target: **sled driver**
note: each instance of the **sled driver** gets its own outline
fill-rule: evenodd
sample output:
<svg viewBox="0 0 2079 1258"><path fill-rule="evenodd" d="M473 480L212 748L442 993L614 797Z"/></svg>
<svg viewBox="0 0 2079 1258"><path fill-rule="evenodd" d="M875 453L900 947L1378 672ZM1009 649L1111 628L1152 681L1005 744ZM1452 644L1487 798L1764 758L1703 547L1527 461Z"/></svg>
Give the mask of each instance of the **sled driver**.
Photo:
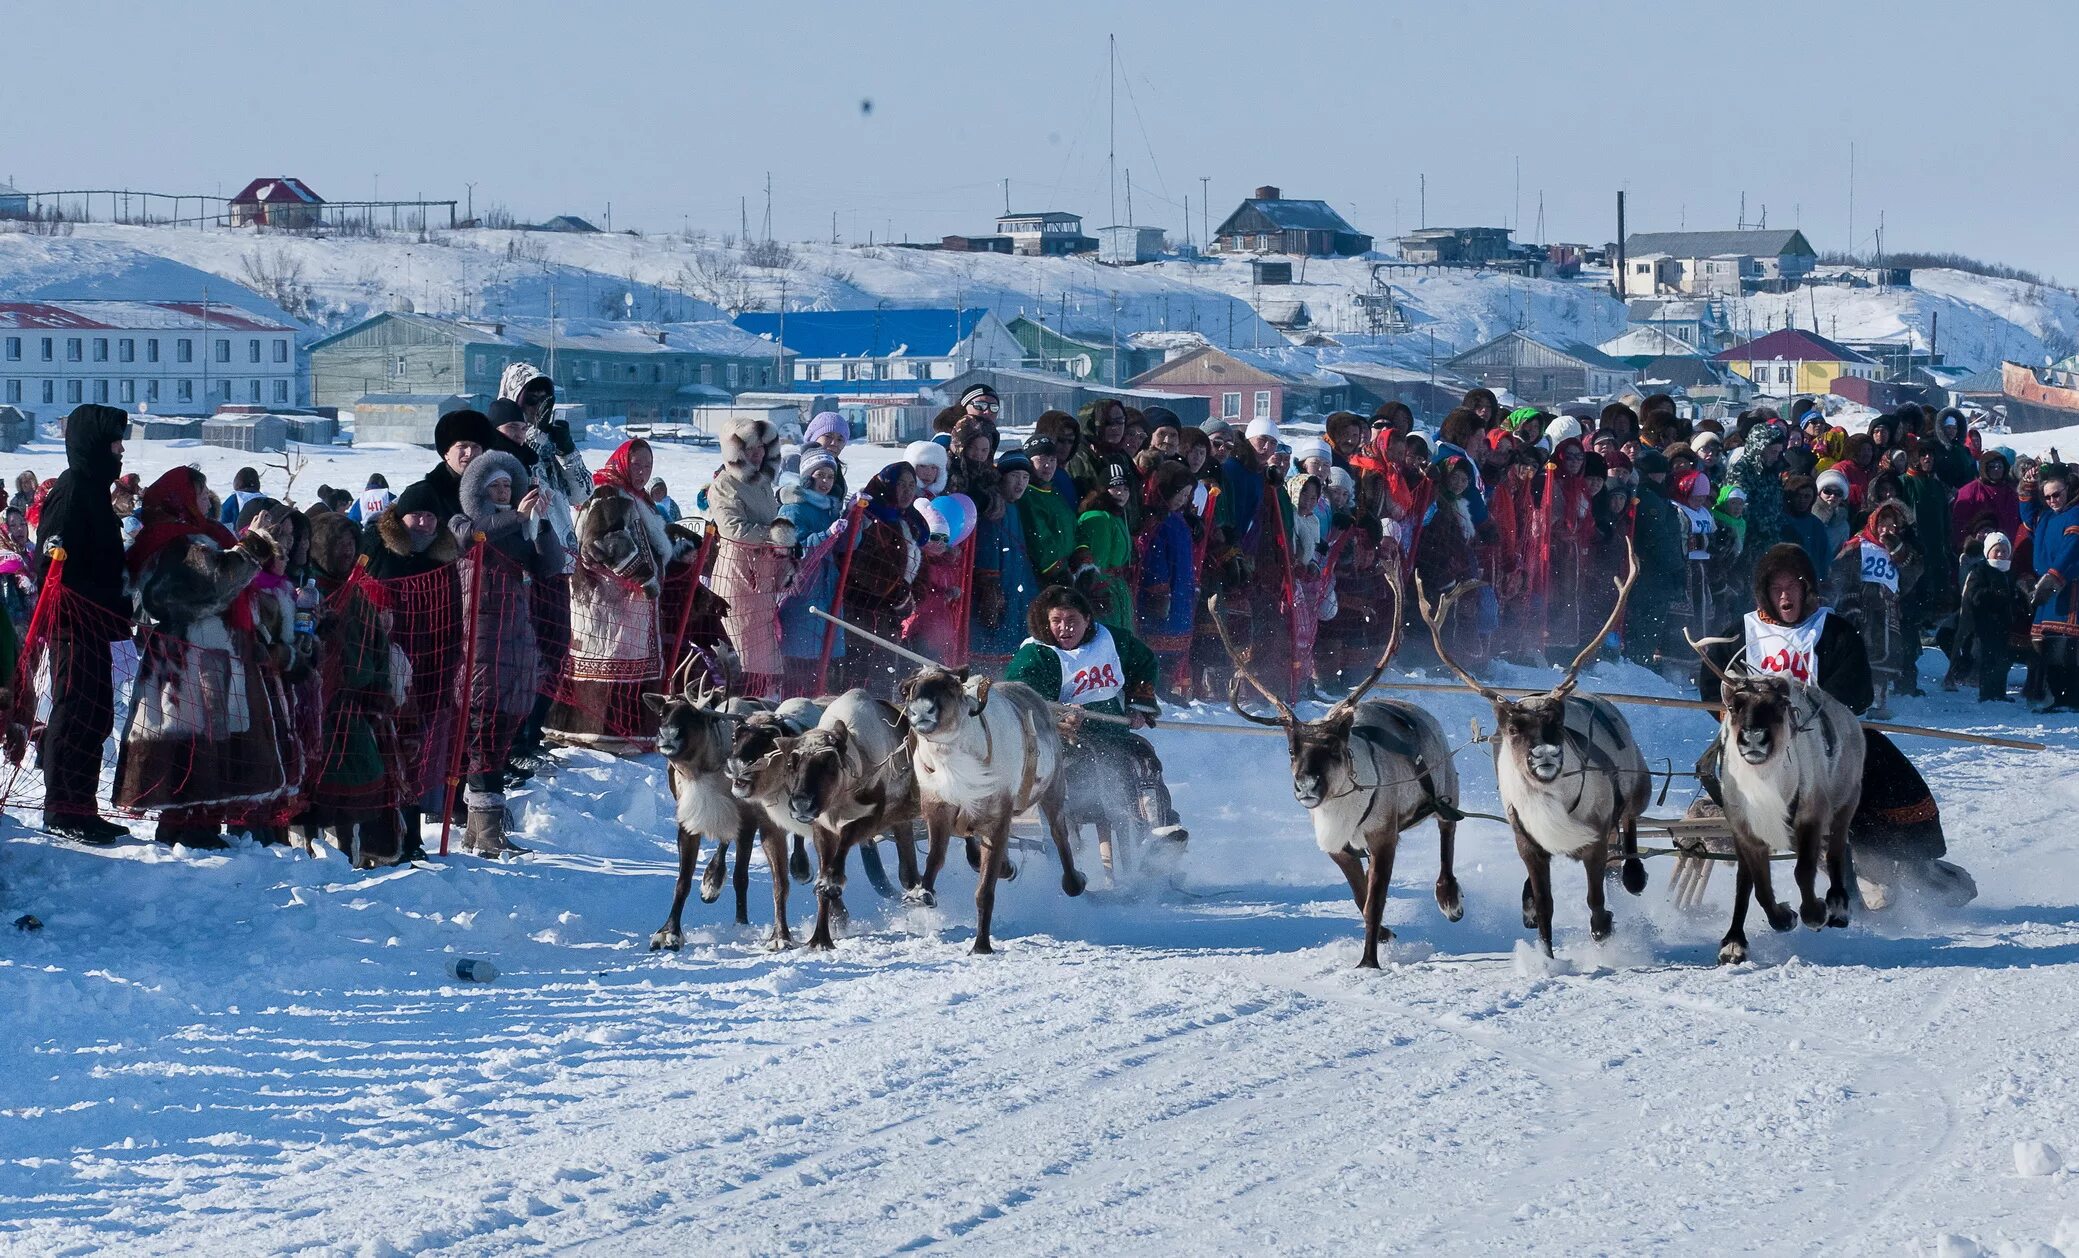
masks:
<svg viewBox="0 0 2079 1258"><path fill-rule="evenodd" d="M1097 623L1090 601L1072 587L1052 586L1038 594L1026 617L1029 634L1008 663L1004 679L1022 683L1063 706L1061 726L1067 757L1066 772L1079 777L1103 766L1119 772L1132 792L1134 809L1152 837L1182 845L1189 837L1174 808L1155 748L1134 729L1153 727L1158 708L1154 685L1158 667L1154 653L1133 634ZM1126 718L1130 723L1086 719L1086 713Z"/></svg>
<svg viewBox="0 0 2079 1258"><path fill-rule="evenodd" d="M1713 636L1731 641L1707 648L1713 661L1729 671L1736 662L1759 671L1784 674L1824 690L1859 715L1870 707L1873 687L1862 634L1820 601L1818 574L1805 549L1793 542L1772 547L1758 562L1753 583L1757 609ZM1866 909L1881 910L1900 892L1916 891L1944 904L1961 905L1976 897L1976 885L1965 870L1940 858L1947 854L1938 808L1922 776L1886 735L1865 727L1866 754L1861 802L1849 825L1854 874ZM1718 797L1718 747L1715 743L1698 765L1699 776L1714 799ZM1697 675L1698 696L1710 704L1720 700L1720 680L1705 666Z"/></svg>

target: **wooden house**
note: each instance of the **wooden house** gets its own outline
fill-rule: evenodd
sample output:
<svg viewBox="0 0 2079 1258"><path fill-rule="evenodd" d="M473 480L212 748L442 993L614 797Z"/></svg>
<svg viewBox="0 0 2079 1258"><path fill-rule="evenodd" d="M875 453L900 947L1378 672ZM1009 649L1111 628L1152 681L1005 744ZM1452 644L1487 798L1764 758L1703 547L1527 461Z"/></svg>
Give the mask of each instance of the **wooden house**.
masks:
<svg viewBox="0 0 2079 1258"><path fill-rule="evenodd" d="M1632 378L1630 367L1591 345L1553 335L1516 329L1450 359L1444 365L1454 374L1494 390L1507 391L1525 404L1547 405L1585 397L1600 398L1615 392Z"/></svg>
<svg viewBox="0 0 2079 1258"><path fill-rule="evenodd" d="M1225 219L1213 233L1212 251L1231 253L1279 253L1312 256L1356 256L1372 249L1372 237L1357 231L1323 200L1284 198L1279 187L1262 186Z"/></svg>

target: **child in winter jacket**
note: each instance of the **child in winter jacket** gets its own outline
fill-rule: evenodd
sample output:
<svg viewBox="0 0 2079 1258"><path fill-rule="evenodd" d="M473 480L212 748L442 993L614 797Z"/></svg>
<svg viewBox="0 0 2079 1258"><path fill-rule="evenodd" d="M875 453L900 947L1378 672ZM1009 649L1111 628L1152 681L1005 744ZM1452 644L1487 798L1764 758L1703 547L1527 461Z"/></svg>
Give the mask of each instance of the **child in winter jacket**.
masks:
<svg viewBox="0 0 2079 1258"><path fill-rule="evenodd" d="M1982 557L1966 559L1949 673L1943 687L1954 690L1974 669L1977 674L1980 702L2005 701L2013 657L2011 630L2025 606L2012 573L2013 543L2004 533L1993 532L1984 536Z"/></svg>

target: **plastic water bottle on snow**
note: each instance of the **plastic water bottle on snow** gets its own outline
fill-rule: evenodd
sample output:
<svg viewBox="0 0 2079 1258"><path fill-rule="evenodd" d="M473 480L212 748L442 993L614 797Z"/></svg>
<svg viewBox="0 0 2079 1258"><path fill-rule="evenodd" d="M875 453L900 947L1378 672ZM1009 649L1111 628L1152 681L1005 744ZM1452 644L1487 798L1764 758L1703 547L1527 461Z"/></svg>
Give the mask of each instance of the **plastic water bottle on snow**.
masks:
<svg viewBox="0 0 2079 1258"><path fill-rule="evenodd" d="M447 967L450 975L462 981L488 983L494 981L498 973L496 967L487 960L471 958L456 958Z"/></svg>

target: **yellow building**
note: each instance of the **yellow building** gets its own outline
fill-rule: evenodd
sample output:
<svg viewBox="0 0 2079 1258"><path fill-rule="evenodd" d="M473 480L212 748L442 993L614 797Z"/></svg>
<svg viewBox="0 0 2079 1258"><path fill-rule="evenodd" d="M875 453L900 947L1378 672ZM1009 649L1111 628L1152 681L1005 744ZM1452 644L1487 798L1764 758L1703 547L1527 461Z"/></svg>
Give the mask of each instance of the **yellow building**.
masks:
<svg viewBox="0 0 2079 1258"><path fill-rule="evenodd" d="M1753 384L1758 395L1774 397L1828 393L1835 379L1849 377L1876 380L1878 363L1819 334L1795 329L1782 329L1718 353L1714 358Z"/></svg>

